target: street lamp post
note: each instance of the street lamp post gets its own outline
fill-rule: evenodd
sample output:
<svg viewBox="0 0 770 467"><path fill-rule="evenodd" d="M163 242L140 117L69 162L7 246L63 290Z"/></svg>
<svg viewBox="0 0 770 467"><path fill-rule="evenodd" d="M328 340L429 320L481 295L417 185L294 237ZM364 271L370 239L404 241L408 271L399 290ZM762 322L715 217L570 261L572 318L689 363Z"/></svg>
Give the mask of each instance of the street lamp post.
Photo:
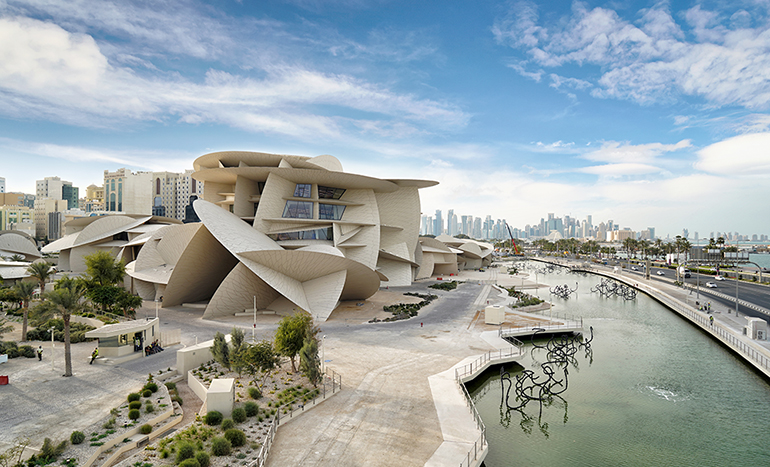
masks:
<svg viewBox="0 0 770 467"><path fill-rule="evenodd" d="M53 355L54 343L54 329L53 327L49 329L49 331L51 335L51 341L52 345L51 350L51 366L52 372L54 369L54 359Z"/></svg>
<svg viewBox="0 0 770 467"><path fill-rule="evenodd" d="M322 337L322 375L325 375L325 340L326 336L324 334Z"/></svg>
<svg viewBox="0 0 770 467"><path fill-rule="evenodd" d="M157 297L155 300L155 304L156 318L158 318L158 310L159 300Z"/></svg>
<svg viewBox="0 0 770 467"><path fill-rule="evenodd" d="M256 330L256 296L253 296L253 327L252 338L254 345L256 342L256 338L255 334Z"/></svg>

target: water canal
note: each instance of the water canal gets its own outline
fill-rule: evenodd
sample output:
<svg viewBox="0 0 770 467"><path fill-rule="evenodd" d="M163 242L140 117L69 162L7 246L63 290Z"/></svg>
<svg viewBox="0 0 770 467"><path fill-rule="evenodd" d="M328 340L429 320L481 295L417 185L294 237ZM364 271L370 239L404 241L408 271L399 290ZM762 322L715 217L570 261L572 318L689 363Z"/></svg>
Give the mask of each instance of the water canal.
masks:
<svg viewBox="0 0 770 467"><path fill-rule="evenodd" d="M579 351L575 356L577 366L569 369L569 387L563 395L566 405L558 401L544 409L538 421L538 405L531 403L525 410L533 419L531 424L522 423L522 414L513 411L508 422L501 410L501 386L498 367L492 369L467 386L486 425L490 450L485 462L487 467L516 466L701 466L770 465L770 385L717 343L656 302L641 294L634 301L626 302L619 298L606 299L589 292L600 280L596 277L562 273L541 274L542 282L552 285L579 285L577 294L567 300L555 299L555 311L584 318L586 329L593 325L592 360ZM539 365L544 359L544 351L534 351L520 362L522 366L540 372ZM541 299L548 295L547 289L540 289ZM515 379L515 365L507 367Z"/></svg>

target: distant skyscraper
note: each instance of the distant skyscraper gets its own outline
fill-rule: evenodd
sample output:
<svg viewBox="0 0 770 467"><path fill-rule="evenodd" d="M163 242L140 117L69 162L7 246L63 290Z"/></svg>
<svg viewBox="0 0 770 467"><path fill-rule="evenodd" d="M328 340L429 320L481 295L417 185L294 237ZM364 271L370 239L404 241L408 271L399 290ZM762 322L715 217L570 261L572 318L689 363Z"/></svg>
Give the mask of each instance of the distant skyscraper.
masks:
<svg viewBox="0 0 770 467"><path fill-rule="evenodd" d="M455 210L451 209L447 211L446 228L446 232L449 236L453 235L453 221L454 211Z"/></svg>
<svg viewBox="0 0 770 467"><path fill-rule="evenodd" d="M433 235L438 236L442 234L443 232L443 222L441 210L436 210L435 212L434 223L434 230Z"/></svg>
<svg viewBox="0 0 770 467"><path fill-rule="evenodd" d="M6 180L4 177L0 177L0 193L5 193Z"/></svg>

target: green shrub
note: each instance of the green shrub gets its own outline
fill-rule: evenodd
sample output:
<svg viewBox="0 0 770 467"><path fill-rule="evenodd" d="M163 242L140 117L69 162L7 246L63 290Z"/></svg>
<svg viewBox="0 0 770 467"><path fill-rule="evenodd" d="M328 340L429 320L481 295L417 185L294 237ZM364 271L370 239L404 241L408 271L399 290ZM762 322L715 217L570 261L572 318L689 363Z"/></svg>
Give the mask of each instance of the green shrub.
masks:
<svg viewBox="0 0 770 467"><path fill-rule="evenodd" d="M166 382L165 385L169 390L176 390L176 384L173 382Z"/></svg>
<svg viewBox="0 0 770 467"><path fill-rule="evenodd" d="M246 437L243 431L235 428L232 428L225 431L224 435L226 439L230 442L233 447L237 447L242 446L246 443Z"/></svg>
<svg viewBox="0 0 770 467"><path fill-rule="evenodd" d="M257 400L255 399L260 399L262 396L262 394L258 387L254 387L253 386L248 388L248 393L251 398Z"/></svg>
<svg viewBox="0 0 770 467"><path fill-rule="evenodd" d="M232 413L232 417L233 421L237 423L241 423L245 421L247 418L247 416L244 408L235 408Z"/></svg>
<svg viewBox="0 0 770 467"><path fill-rule="evenodd" d="M249 401L244 404L244 410L247 417L251 417L257 415L259 410L259 406L254 402Z"/></svg>
<svg viewBox="0 0 770 467"><path fill-rule="evenodd" d="M140 411L136 409L131 409L133 410L129 410L128 415L129 419L133 420L137 420L141 415Z"/></svg>
<svg viewBox="0 0 770 467"><path fill-rule="evenodd" d="M209 411L204 418L204 422L208 425L213 426L218 425L222 422L223 416L220 412L216 411Z"/></svg>
<svg viewBox="0 0 770 467"><path fill-rule="evenodd" d="M197 460L200 467L209 467L210 463L210 457L208 453L204 451L198 451L195 455L195 459Z"/></svg>
<svg viewBox="0 0 770 467"><path fill-rule="evenodd" d="M145 409L146 413L153 413L155 409L155 407L150 403L145 406Z"/></svg>
<svg viewBox="0 0 770 467"><path fill-rule="evenodd" d="M190 458L183 461L178 465L181 467L200 467L200 465L198 461L194 458Z"/></svg>
<svg viewBox="0 0 770 467"><path fill-rule="evenodd" d="M152 395L152 391L148 389L145 389L142 393L142 397L147 398L151 397Z"/></svg>
<svg viewBox="0 0 770 467"><path fill-rule="evenodd" d="M129 403L131 402L140 400L141 397L140 394L136 393L130 393L127 398L127 399Z"/></svg>
<svg viewBox="0 0 770 467"><path fill-rule="evenodd" d="M66 440L62 442L55 446L54 445L50 438L45 438L42 446L39 453L38 458L48 463L54 460L62 454L66 450L67 444Z"/></svg>
<svg viewBox="0 0 770 467"><path fill-rule="evenodd" d="M162 449L160 453L160 457L161 459L165 459L169 457L169 451L166 449Z"/></svg>
<svg viewBox="0 0 770 467"><path fill-rule="evenodd" d="M140 409L142 405L143 404L139 401L131 401L128 406L130 410L136 409Z"/></svg>
<svg viewBox="0 0 770 467"><path fill-rule="evenodd" d="M176 462L179 463L187 459L195 458L194 457L196 449L195 445L189 442L182 442L177 446L176 453Z"/></svg>
<svg viewBox="0 0 770 467"><path fill-rule="evenodd" d="M85 434L79 431L73 431L70 437L70 442L74 445L81 444L85 439Z"/></svg>
<svg viewBox="0 0 770 467"><path fill-rule="evenodd" d="M144 388L149 390L153 393L157 392L158 388L158 386L157 384L153 382L148 382L144 387ZM171 383L169 384L174 384L172 383Z"/></svg>
<svg viewBox="0 0 770 467"><path fill-rule="evenodd" d="M221 437L214 437L212 440L211 450L213 455L218 456L225 456L230 454L232 446L229 440L225 438Z"/></svg>
<svg viewBox="0 0 770 467"><path fill-rule="evenodd" d="M140 433L143 434L148 434L152 432L152 426L148 424L145 424L140 427Z"/></svg>
<svg viewBox="0 0 770 467"><path fill-rule="evenodd" d="M235 424L234 420L229 418L227 418L222 421L221 426L222 431L226 431L232 428L234 428Z"/></svg>
<svg viewBox="0 0 770 467"><path fill-rule="evenodd" d="M24 345L20 347L19 348L20 357L21 356L28 358L35 358L36 354L35 350L32 346L28 345Z"/></svg>

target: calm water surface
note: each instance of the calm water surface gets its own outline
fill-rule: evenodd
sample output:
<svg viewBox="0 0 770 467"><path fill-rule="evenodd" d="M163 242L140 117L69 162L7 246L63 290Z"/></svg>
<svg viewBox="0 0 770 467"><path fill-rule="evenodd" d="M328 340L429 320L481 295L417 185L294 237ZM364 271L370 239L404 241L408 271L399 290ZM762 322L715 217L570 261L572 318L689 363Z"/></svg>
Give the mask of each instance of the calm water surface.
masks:
<svg viewBox="0 0 770 467"><path fill-rule="evenodd" d="M546 275L545 284L574 286L579 283L578 295L567 300L555 299L554 311L584 317L585 325L594 327L593 361L578 353L576 357L578 368L570 367L568 390L563 395L568 405L559 402L545 408L538 423L538 403L531 403L525 411L534 417L532 425L521 427L522 414L511 412L510 421L501 423L499 367L491 370L468 386L487 427L490 450L485 462L488 467L511 466L768 466L770 460L770 386L739 360L679 317L642 294L633 302L602 298L588 291L600 281L596 276L585 277L563 273ZM545 355L537 350L519 363L540 373L539 366ZM508 368L514 377L515 367L510 364ZM541 299L549 294L541 289Z"/></svg>

